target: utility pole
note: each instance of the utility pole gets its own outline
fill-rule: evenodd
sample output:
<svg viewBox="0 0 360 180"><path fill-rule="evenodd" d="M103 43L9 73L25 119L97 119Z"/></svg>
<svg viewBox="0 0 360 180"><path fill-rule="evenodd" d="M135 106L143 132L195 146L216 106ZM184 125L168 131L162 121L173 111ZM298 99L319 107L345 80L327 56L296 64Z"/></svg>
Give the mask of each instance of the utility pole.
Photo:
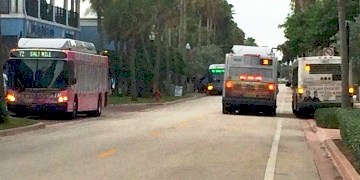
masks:
<svg viewBox="0 0 360 180"><path fill-rule="evenodd" d="M349 65L348 56L349 56L348 52L347 31L345 15L345 0L339 0L337 1L338 5L338 10L339 26L339 30L341 46L341 60L342 58L341 65L341 69L342 89L342 100L341 107L343 108L347 108L351 106L350 101L350 97L348 92L349 84Z"/></svg>

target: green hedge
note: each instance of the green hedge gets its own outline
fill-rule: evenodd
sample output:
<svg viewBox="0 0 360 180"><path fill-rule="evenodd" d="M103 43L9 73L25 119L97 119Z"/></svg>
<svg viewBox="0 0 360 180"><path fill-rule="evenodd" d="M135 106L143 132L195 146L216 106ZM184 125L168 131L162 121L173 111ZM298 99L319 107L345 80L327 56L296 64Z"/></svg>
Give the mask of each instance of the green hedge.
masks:
<svg viewBox="0 0 360 180"><path fill-rule="evenodd" d="M335 107L331 107L333 108L321 108L316 110L314 116L314 118L318 127L326 128L339 129L339 122L337 118L336 113L339 108Z"/></svg>
<svg viewBox="0 0 360 180"><path fill-rule="evenodd" d="M339 109L337 112L337 119L339 120L340 124L340 133L343 141L346 145L352 149L356 158L356 161L357 167L360 167L360 109Z"/></svg>

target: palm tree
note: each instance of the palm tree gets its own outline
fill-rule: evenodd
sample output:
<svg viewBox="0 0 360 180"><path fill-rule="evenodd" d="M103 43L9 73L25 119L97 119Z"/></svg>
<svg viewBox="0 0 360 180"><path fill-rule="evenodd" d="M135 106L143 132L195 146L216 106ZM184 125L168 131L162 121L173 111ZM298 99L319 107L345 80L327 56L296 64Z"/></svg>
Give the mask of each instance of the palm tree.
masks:
<svg viewBox="0 0 360 180"><path fill-rule="evenodd" d="M103 24L102 22L103 18L103 14L106 3L100 0L89 0L89 1L91 5L91 10L92 10L96 13L97 17L97 22L98 40L98 50L101 51L103 50ZM82 0L83 2L88 0Z"/></svg>
<svg viewBox="0 0 360 180"><path fill-rule="evenodd" d="M131 82L131 99L136 102L138 95L136 84L137 86L136 75L136 68L135 59L137 51L136 47L137 37L141 36L153 23L153 19L151 15L154 11L153 4L147 0L114 0L109 2L105 8L107 10L103 12L104 18L104 26L105 30L109 36L109 39L115 40L124 39L127 45L129 54L129 59Z"/></svg>

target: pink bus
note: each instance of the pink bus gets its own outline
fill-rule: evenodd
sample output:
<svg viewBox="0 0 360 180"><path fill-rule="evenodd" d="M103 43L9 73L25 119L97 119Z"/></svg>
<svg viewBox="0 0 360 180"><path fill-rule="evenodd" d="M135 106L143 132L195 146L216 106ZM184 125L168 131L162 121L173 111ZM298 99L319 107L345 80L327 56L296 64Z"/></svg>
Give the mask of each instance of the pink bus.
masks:
<svg viewBox="0 0 360 180"><path fill-rule="evenodd" d="M75 118L78 113L85 113L92 116L101 116L102 108L107 105L109 89L108 80L108 56L97 55L95 47L92 43L85 42L69 39L50 39L28 38L21 38L18 43L18 48L11 50L9 59L7 65L8 85L7 98L8 110L20 116L32 114L41 115L44 113L49 114L59 113L70 119Z"/></svg>

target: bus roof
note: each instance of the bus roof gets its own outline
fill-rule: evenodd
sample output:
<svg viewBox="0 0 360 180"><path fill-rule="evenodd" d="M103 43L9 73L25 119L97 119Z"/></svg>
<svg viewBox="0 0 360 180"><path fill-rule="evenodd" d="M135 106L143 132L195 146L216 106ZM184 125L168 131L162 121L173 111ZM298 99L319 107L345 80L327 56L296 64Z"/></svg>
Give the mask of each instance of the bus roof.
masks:
<svg viewBox="0 0 360 180"><path fill-rule="evenodd" d="M64 38L21 38L18 42L18 48L33 48L54 49L63 49L94 54L97 54L96 49L93 43L92 43L76 40Z"/></svg>
<svg viewBox="0 0 360 180"><path fill-rule="evenodd" d="M238 45L234 45L232 49L233 53L237 56L242 56L246 54L256 54L261 56L259 57L270 57L272 54L272 48L270 47L266 47L248 46Z"/></svg>
<svg viewBox="0 0 360 180"><path fill-rule="evenodd" d="M225 68L225 64L211 64L209 67L209 69L224 69Z"/></svg>

